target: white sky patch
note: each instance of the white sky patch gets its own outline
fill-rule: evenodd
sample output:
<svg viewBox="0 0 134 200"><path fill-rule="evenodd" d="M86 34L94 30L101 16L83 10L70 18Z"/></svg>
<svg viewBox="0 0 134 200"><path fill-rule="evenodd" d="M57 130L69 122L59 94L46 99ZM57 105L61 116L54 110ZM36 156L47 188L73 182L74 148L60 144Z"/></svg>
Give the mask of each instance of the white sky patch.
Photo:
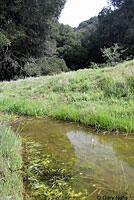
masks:
<svg viewBox="0 0 134 200"><path fill-rule="evenodd" d="M77 27L81 22L89 19L94 16L97 16L100 11L101 11L104 6L107 6L107 0L67 0L67 4L66 2L64 9L62 11L61 15L59 19L59 22L64 24L68 24L73 27Z"/></svg>

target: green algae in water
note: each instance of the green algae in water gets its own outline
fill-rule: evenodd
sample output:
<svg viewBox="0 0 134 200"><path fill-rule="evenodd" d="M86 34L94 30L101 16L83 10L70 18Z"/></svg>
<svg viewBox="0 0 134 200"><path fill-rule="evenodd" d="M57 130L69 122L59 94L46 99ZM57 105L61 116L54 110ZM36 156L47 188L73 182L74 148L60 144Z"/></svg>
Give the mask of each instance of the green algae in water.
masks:
<svg viewBox="0 0 134 200"><path fill-rule="evenodd" d="M77 174L73 172L72 165L73 160L68 163L68 167L65 163L57 161L59 160L54 160L51 155L45 154L39 149L40 145L40 144L25 141L27 152L25 155L27 156L27 161L25 169L26 175L25 174L26 180L26 185L28 193L30 197L30 199L51 199L70 199L75 198L79 199L84 199L85 194L78 192L76 193L72 188L72 184L75 178L76 180L77 178Z"/></svg>
<svg viewBox="0 0 134 200"><path fill-rule="evenodd" d="M124 195L126 196L133 195L134 181L134 137L114 136L116 135L105 136L93 133L93 130L80 127L72 123L63 123L45 119L43 120L35 120L27 123L24 128L21 134L27 141L33 142L34 148L28 143L25 143L30 147L28 155L29 163L25 163L30 170L29 184L27 186L27 190L33 199L73 199L96 199L98 195L105 195L109 196ZM46 175L41 176L42 173ZM56 183L52 182L56 180ZM66 175L68 175L66 179Z"/></svg>

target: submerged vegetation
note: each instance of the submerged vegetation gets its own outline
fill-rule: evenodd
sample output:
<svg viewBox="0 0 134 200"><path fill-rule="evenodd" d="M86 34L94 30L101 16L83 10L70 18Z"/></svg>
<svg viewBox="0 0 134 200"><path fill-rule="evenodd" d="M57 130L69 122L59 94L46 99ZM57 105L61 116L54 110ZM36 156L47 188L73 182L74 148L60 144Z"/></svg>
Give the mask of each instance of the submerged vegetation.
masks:
<svg viewBox="0 0 134 200"><path fill-rule="evenodd" d="M133 87L134 83L134 72L133 68L134 64L134 59L117 65L116 67L108 67L100 69L89 69L79 70L75 72L69 72L58 75L34 78L29 78L17 81L3 82L0 83L0 110L16 114L22 115L39 116L44 115L48 115L60 119L73 121L82 123L86 125L90 125L95 127L98 129L104 129L113 131L117 131L134 132L134 124L133 111L134 105L133 101L134 97Z"/></svg>
<svg viewBox="0 0 134 200"><path fill-rule="evenodd" d="M76 176L73 171L72 166L73 161L72 159L68 165L68 166L64 163L59 162L59 160L55 160L52 155L47 154L43 154L42 150L40 148L41 145L37 143L29 142L28 141L24 144L26 145L26 150L25 154L26 160L25 175L24 180L26 180L27 189L28 193L30 199L48 199L50 200L57 199L61 200L66 199L85 199L86 194L82 194L81 192L75 193L72 188L72 184Z"/></svg>
<svg viewBox="0 0 134 200"><path fill-rule="evenodd" d="M117 135L108 135L96 134L92 132L92 129L77 126L73 123L64 123L56 120L52 120L46 117L45 119L37 119L31 120L25 123L25 126L21 134L24 138L25 143L23 156L24 154L25 169L24 184L26 187L26 191L30 200L36 199L41 200L54 200L59 199L63 200L67 199L72 200L78 199L79 200L96 200L98 195L102 197L105 195L115 198L117 194L121 198L124 194L124 199L131 199L134 185L133 177L134 177L133 169L134 163L132 158L133 152L133 137L117 137Z"/></svg>
<svg viewBox="0 0 134 200"><path fill-rule="evenodd" d="M9 199L18 200L22 200L23 198L22 191L23 193L23 187L22 178L20 172L20 170L22 166L21 147L21 138L12 131L10 127L9 129L6 125L1 122L0 123L0 199L3 200Z"/></svg>

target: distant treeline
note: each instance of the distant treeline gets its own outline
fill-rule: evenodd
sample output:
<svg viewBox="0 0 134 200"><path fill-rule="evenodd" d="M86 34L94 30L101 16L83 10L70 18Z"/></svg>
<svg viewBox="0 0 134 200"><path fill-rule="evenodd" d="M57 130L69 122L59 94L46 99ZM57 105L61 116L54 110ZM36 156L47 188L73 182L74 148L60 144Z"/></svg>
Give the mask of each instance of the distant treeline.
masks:
<svg viewBox="0 0 134 200"><path fill-rule="evenodd" d="M64 25L57 22L57 19L66 1L64 0L58 0L56 1L52 0L48 1L38 0L29 1L25 2L24 0L12 0L12 2L8 0L2 0L2 4L0 6L0 80L8 80L20 77L43 75L55 73L59 73L60 71L75 70L91 66L93 62L98 63L105 63L105 58L101 49L112 47L115 43L122 47L126 51L122 51L122 59L125 59L134 57L134 0L109 0L109 7L103 8L99 15L83 22L77 27L73 28L68 25Z"/></svg>

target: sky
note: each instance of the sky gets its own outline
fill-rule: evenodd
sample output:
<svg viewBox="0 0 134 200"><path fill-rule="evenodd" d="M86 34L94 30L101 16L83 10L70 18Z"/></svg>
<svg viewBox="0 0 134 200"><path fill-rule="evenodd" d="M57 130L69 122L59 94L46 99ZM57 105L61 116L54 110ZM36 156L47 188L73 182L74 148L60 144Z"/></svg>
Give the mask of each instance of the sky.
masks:
<svg viewBox="0 0 134 200"><path fill-rule="evenodd" d="M67 0L67 4L66 2L64 9L62 11L61 15L59 19L59 22L64 24L68 24L73 27L77 27L81 22L89 19L94 16L97 16L98 14L104 6L107 6L106 0Z"/></svg>

